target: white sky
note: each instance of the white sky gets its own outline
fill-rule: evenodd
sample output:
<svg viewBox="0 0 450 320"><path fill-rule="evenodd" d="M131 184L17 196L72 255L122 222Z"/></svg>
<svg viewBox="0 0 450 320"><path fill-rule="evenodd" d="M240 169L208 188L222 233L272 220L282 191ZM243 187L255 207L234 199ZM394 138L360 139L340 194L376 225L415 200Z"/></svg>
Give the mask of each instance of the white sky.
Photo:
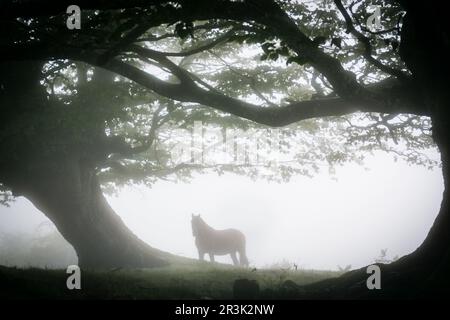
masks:
<svg viewBox="0 0 450 320"><path fill-rule="evenodd" d="M338 169L335 182L326 172L313 178L296 177L289 183L269 183L262 180L254 182L247 178L230 174L219 177L215 174L199 176L189 184L181 183L159 182L151 188L136 187L123 190L118 197L110 197L110 202L129 227L141 238L157 248L188 257L197 257L190 225L190 213L200 213L208 224L218 229L237 228L244 232L247 238L247 252L251 265L263 266L286 260L308 269L332 269L350 264L354 268L370 264L383 248L388 248L388 257L407 254L412 251L423 241L439 209L443 187L440 169L430 171L422 167L409 166L401 162L394 162L389 155L379 154L365 162L369 170L352 163ZM20 198L11 208L0 207L0 231L15 232L34 232L36 226L47 219L27 201ZM231 259L227 256L216 260L229 263Z"/></svg>

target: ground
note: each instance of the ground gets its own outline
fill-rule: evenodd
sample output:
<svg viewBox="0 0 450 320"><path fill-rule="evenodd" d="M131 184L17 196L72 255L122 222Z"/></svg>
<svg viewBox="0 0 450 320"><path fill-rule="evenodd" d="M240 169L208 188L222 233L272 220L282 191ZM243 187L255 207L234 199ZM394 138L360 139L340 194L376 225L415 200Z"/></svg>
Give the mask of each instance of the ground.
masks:
<svg viewBox="0 0 450 320"><path fill-rule="evenodd" d="M241 279L256 280L260 288L256 298L281 298L289 296L289 291L294 289L298 285L304 285L325 279L339 276L340 272L311 270L265 269L239 268L226 265L195 261L174 262L170 267L146 269L118 269L98 271L82 271L81 280L82 290L67 290L66 285L66 280L69 275L63 270L52 270L31 268L23 269L0 266L0 299L40 298L45 299L230 299L235 298L236 292L233 288L236 280ZM252 293L245 292L245 288L239 295L251 297Z"/></svg>

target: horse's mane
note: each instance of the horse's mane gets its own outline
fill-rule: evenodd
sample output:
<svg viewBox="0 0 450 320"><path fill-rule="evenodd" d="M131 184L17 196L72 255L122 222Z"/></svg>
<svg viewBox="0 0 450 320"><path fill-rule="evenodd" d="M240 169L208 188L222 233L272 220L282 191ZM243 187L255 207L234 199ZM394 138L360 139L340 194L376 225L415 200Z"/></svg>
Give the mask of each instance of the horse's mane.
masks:
<svg viewBox="0 0 450 320"><path fill-rule="evenodd" d="M199 219L201 226L209 230L215 230L214 228L209 225L200 217L197 219Z"/></svg>

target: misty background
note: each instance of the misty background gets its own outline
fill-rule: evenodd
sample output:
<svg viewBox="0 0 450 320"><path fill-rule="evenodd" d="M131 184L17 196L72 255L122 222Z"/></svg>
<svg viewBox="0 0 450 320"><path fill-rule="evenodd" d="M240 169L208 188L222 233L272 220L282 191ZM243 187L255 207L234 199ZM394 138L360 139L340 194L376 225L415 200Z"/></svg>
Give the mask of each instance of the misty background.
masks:
<svg viewBox="0 0 450 320"><path fill-rule="evenodd" d="M442 197L443 183L440 167L430 170L424 167L409 165L402 161L395 161L391 155L379 152L367 158L364 166L350 163L336 169L336 174L330 175L326 169L312 178L295 176L287 183L268 182L264 180L253 181L247 177L230 174L220 176L216 174L196 175L190 183L162 181L155 183L151 188L140 186L123 188L117 196L107 196L110 204L135 234L154 247L182 256L198 258L190 223L191 213L200 214L208 224L217 229L234 228L241 230L247 236L247 253L252 267L281 267L296 263L299 268L335 270L350 265L352 269L372 263L379 256L382 249L387 249L387 260L410 253L419 246L426 236L438 212ZM26 267L33 266L52 268L62 268L77 262L75 253L70 245L56 232L52 223L26 199L19 198L9 207L0 207L0 264ZM216 257L216 261L231 263L229 256Z"/></svg>

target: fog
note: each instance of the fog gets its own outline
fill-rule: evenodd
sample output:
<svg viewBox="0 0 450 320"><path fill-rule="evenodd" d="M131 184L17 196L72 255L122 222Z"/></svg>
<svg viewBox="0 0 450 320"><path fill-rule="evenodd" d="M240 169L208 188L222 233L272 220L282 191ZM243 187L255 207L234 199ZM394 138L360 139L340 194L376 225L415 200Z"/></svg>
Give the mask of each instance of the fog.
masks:
<svg viewBox="0 0 450 320"><path fill-rule="evenodd" d="M273 267L297 264L299 268L335 270L350 265L355 268L370 264L379 256L382 249L388 249L386 259L390 260L412 252L423 241L437 214L442 196L443 184L440 169L430 170L423 167L410 166L401 161L395 162L390 155L379 153L367 159L364 166L349 164L337 169L336 174L320 173L312 178L296 176L288 183L270 183L264 180L253 181L246 177L229 174L218 176L214 174L198 175L189 183L158 182L150 188L141 186L129 187L121 190L117 196L108 196L109 202L134 233L153 246L169 252L187 257L198 258L190 224L191 213L200 214L208 224L217 229L234 228L241 230L246 236L248 257L252 266L261 267ZM0 207L1 264L27 266L63 267L76 261L73 250L60 236L56 236L49 220L24 198L20 198L8 208ZM216 261L231 263L229 256L217 257ZM15 256L10 256L13 248Z"/></svg>

